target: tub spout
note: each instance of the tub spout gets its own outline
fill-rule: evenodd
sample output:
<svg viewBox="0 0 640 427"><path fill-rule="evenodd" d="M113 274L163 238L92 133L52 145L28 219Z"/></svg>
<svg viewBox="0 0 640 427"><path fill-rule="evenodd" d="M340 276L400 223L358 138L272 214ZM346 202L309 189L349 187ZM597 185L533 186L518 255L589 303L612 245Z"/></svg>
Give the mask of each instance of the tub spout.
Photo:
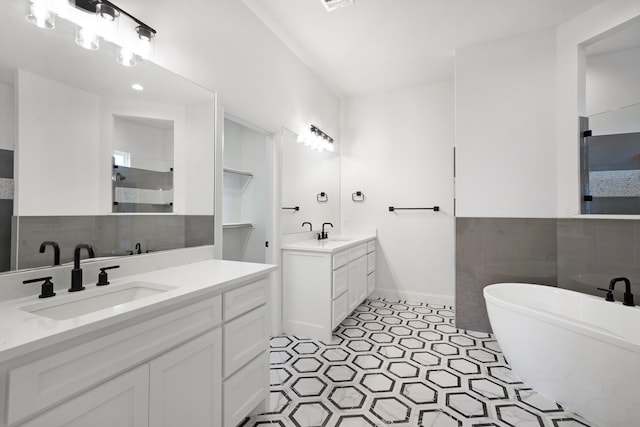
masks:
<svg viewBox="0 0 640 427"><path fill-rule="evenodd" d="M631 292L631 285L629 279L625 277L618 277L614 278L610 281L609 290L613 291L614 287L617 282L624 282L625 286L625 291L623 301L623 305L628 306L634 306L634 298Z"/></svg>

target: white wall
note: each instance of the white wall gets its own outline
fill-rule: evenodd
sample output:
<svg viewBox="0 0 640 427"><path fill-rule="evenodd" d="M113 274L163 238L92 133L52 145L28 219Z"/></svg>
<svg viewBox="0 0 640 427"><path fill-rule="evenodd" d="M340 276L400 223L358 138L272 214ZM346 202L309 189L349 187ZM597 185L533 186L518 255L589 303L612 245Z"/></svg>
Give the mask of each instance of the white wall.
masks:
<svg viewBox="0 0 640 427"><path fill-rule="evenodd" d="M191 184L184 186L185 200L185 213L191 215L214 215L214 180L215 170L213 166L215 158L215 147L212 143L215 139L215 103L212 99L212 103L193 104L186 107L186 161L182 167L186 167L186 182ZM175 170L174 179L177 172Z"/></svg>
<svg viewBox="0 0 640 427"><path fill-rule="evenodd" d="M339 153L326 151L320 152L313 150L297 142L297 135L284 128L282 142L282 180L281 203L283 207L300 207L300 211L288 210L280 210L282 235L309 231L308 225L302 226L302 222L311 222L315 234L321 229L323 223L329 222L338 228L340 220L340 158ZM318 202L317 195L322 192L326 192L327 202Z"/></svg>
<svg viewBox="0 0 640 427"><path fill-rule="evenodd" d="M585 114L585 71L586 61L583 47L579 48L580 44L594 40L613 28L631 19L640 15L640 3L636 0L612 0L601 3L557 28L556 111L557 183L557 216L562 217L570 217L580 213L579 157L578 142L579 130L578 116Z"/></svg>
<svg viewBox="0 0 640 427"><path fill-rule="evenodd" d="M239 0L191 0L187 6L175 0L159 0L152 3L140 1L133 2L125 8L158 30L153 60L158 63L218 93L226 111L272 133L276 133L282 126L297 131L307 124L314 123L334 137L339 137L339 99Z"/></svg>
<svg viewBox="0 0 640 427"><path fill-rule="evenodd" d="M456 215L463 217L554 217L556 212L555 142L554 138L555 34L553 31L530 34L456 51Z"/></svg>
<svg viewBox="0 0 640 427"><path fill-rule="evenodd" d="M14 208L15 215L95 215L101 213L99 207L99 168L100 162L99 151L100 125L99 120L100 98L96 95L23 71L19 71L17 84L18 98L18 146L16 152L16 196Z"/></svg>
<svg viewBox="0 0 640 427"><path fill-rule="evenodd" d="M343 102L342 157L342 227L378 228L378 240L376 266L377 294L433 302L453 303L454 290L453 150L454 134L454 84L450 81L436 84L347 99ZM439 205L441 212L423 211L389 212L387 207L429 207ZM354 203L350 197L354 191L362 191L366 198L366 203Z"/></svg>
<svg viewBox="0 0 640 427"><path fill-rule="evenodd" d="M640 132L640 84L640 48L634 48L587 56L586 61L586 80L585 111L590 123L589 127L596 135Z"/></svg>
<svg viewBox="0 0 640 427"><path fill-rule="evenodd" d="M5 83L0 82L0 149L7 150L14 150L14 144L15 138L14 127L15 113L14 108L15 103L13 86Z"/></svg>

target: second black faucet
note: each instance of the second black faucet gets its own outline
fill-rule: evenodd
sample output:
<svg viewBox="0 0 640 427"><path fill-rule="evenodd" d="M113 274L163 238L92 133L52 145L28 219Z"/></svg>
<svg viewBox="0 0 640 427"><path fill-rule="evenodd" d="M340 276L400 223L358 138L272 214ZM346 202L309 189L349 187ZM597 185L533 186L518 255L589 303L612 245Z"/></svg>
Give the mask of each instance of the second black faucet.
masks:
<svg viewBox="0 0 640 427"><path fill-rule="evenodd" d="M87 244L80 244L75 247L74 254L74 267L71 273L71 287L67 290L70 292L74 292L84 290L82 269L80 267L80 253L82 249L86 249L91 259L95 257L93 249L91 245Z"/></svg>
<svg viewBox="0 0 640 427"><path fill-rule="evenodd" d="M320 232L318 235L318 240L323 240L328 238L328 232L325 231L325 225L328 225L332 227L330 228L333 228L333 224L328 222L324 223L323 222L321 234Z"/></svg>

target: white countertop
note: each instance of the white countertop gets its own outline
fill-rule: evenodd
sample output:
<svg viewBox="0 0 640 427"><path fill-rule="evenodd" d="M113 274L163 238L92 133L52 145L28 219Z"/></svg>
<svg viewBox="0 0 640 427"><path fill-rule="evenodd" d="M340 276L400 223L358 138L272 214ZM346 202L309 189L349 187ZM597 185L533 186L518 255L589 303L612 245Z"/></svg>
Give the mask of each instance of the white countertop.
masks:
<svg viewBox="0 0 640 427"><path fill-rule="evenodd" d="M364 233L362 234L341 234L333 235L329 234L329 238L321 240L314 239L304 240L289 243L281 245L283 250L311 251L316 252L333 253L338 252L374 239L377 238L375 234Z"/></svg>
<svg viewBox="0 0 640 427"><path fill-rule="evenodd" d="M94 285L86 285L86 291L70 293L56 285L56 297L44 299L32 296L0 302L0 362L5 361L59 342L101 329L157 310L166 309L174 305L215 295L232 288L239 283L266 275L278 267L273 265L217 260L209 260L133 275L112 280L110 285L98 288ZM25 311L20 308L47 301L60 302L86 298L89 294L98 295L106 290L111 290L128 283L137 281L154 283L176 288L167 291L115 306L65 320L55 320Z"/></svg>

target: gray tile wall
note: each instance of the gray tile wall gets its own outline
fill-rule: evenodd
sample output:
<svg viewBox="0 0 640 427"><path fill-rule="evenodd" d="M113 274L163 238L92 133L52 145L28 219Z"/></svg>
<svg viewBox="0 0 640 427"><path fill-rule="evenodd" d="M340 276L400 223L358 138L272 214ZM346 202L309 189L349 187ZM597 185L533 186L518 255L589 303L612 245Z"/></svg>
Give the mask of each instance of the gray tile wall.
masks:
<svg viewBox="0 0 640 427"><path fill-rule="evenodd" d="M603 292L596 290L597 286L607 288L610 280L615 277L624 276L628 277L632 283L632 291L636 296L636 303L640 303L640 222L635 220L591 219L557 219L558 239L558 282L561 287L594 295L604 296ZM616 300L622 301L623 287L615 292Z"/></svg>
<svg viewBox="0 0 640 427"><path fill-rule="evenodd" d="M5 271L9 269L11 264L11 220L13 213L13 200L4 200L0 199L0 271Z"/></svg>
<svg viewBox="0 0 640 427"><path fill-rule="evenodd" d="M156 215L144 215L67 216L13 217L14 227L18 227L17 256L17 268L23 269L53 264L53 256L49 247L44 255L38 252L41 241L50 240L58 242L61 250L61 263L72 261L75 246L80 243L88 243L92 245L97 257L127 255L139 241L142 251L156 251L213 244L213 216Z"/></svg>
<svg viewBox="0 0 640 427"><path fill-rule="evenodd" d="M6 150L0 149L0 178L9 178L14 179L14 152L11 150Z"/></svg>
<svg viewBox="0 0 640 427"><path fill-rule="evenodd" d="M520 282L550 285L594 295L605 296L597 287L607 287L612 277L627 276L631 281L636 303L640 303L640 221L620 219L526 219L501 218L456 218L456 324L459 328L486 332L491 331L481 290L488 284L502 282ZM623 290L621 286L615 293L615 299L621 302Z"/></svg>
<svg viewBox="0 0 640 427"><path fill-rule="evenodd" d="M556 219L506 218L456 218L456 326L463 329L486 332L491 331L482 292L485 286L492 283L509 282L538 283L548 285L555 285L557 281L557 254Z"/></svg>
<svg viewBox="0 0 640 427"><path fill-rule="evenodd" d="M185 217L185 246L188 247L207 245L213 244L214 238L214 220L213 216L205 215L192 215Z"/></svg>

